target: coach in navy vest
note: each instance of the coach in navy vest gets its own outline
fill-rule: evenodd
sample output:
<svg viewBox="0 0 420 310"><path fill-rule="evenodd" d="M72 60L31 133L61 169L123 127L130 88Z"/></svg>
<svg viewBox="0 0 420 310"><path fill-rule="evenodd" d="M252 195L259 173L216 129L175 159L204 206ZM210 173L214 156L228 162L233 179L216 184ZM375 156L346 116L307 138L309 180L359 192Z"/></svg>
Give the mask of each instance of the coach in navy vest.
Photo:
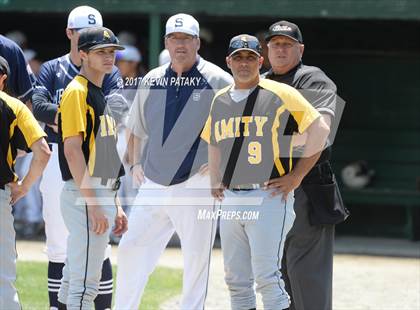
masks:
<svg viewBox="0 0 420 310"><path fill-rule="evenodd" d="M119 247L116 299L116 309L137 309L149 275L153 271L160 256L175 230L180 237L185 265L181 309L203 309L207 289L210 254L214 239L217 221L199 221L197 215L200 210L212 208L208 173L204 173L207 162L207 145L200 137L214 96L217 91L232 83L232 77L226 72L197 55L200 47L199 24L192 16L185 14L178 14L169 18L166 25L165 46L169 51L171 63L159 67L151 71L143 78L129 116L128 127L132 132L129 143L131 167L134 181L141 184L137 198L137 204L132 207L129 219L131 228L121 240ZM144 162L140 163L141 149L147 139L147 147L144 152ZM209 203L198 206L207 196Z"/></svg>

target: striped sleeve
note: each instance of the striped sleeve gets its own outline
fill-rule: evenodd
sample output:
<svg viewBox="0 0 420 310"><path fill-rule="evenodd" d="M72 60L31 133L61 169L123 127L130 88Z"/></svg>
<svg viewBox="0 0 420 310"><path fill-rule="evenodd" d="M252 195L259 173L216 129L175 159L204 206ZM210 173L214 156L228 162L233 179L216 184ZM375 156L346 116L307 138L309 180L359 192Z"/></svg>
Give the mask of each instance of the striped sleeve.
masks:
<svg viewBox="0 0 420 310"><path fill-rule="evenodd" d="M25 139L25 141L29 148L33 145L32 144L41 138L47 136L45 132L44 132L27 106L20 101L16 100L17 104L16 115L17 122L17 126L22 133Z"/></svg>
<svg viewBox="0 0 420 310"><path fill-rule="evenodd" d="M87 120L86 116L87 110L87 102L86 104L87 91L76 87L72 87L73 85L71 82L63 94L59 109L61 119L61 123L62 137L63 141L67 138L73 136L77 136L81 133L86 134L87 126Z"/></svg>
<svg viewBox="0 0 420 310"><path fill-rule="evenodd" d="M264 88L268 89L276 94L281 100L284 105L285 109L291 113L297 124L299 133L303 133L315 120L321 116L319 112L307 101L299 91L294 88L283 83L279 83L271 80L265 79L260 79L260 86Z"/></svg>
<svg viewBox="0 0 420 310"><path fill-rule="evenodd" d="M211 119L211 115L209 115L206 122L202 132L201 134L201 138L209 144L211 143L211 135L212 137L211 130L211 123L212 123Z"/></svg>
<svg viewBox="0 0 420 310"><path fill-rule="evenodd" d="M302 134L315 120L321 116L319 112L295 89L288 86L282 97L287 110L289 110L296 122L298 126L298 131Z"/></svg>

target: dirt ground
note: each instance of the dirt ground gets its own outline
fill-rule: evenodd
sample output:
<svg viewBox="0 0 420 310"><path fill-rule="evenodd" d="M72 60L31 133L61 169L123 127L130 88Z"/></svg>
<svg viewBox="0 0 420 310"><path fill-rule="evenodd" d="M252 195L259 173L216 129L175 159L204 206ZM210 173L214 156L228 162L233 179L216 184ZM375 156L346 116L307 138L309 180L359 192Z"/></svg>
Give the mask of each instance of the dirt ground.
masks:
<svg viewBox="0 0 420 310"><path fill-rule="evenodd" d="M420 257L409 258L384 256L336 254L334 264L334 310L420 310ZM212 256L209 286L206 309L211 310L229 310L229 295L223 277L223 263L220 249L215 249ZM44 242L17 241L19 260L26 260L47 261L46 256L43 252ZM182 268L183 264L180 250L176 248L171 248L166 250L160 260L159 265L175 268ZM180 296L176 296L161 307L166 310L179 309ZM117 263L116 257L117 249L114 245L112 252L112 262ZM417 247L419 243L408 243L407 245ZM259 310L263 305L259 304Z"/></svg>

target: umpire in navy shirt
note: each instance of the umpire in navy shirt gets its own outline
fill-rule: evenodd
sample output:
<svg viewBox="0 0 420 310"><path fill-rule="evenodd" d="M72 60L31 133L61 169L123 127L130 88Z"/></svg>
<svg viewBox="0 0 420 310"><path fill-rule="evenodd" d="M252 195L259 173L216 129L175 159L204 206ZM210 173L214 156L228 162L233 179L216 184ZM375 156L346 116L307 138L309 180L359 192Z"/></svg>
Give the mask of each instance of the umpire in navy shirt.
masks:
<svg viewBox="0 0 420 310"><path fill-rule="evenodd" d="M290 309L307 310L325 310L332 309L332 283L333 261L334 225L344 220L349 215L342 203L340 194L330 165L331 147L326 147L315 165L306 176L300 176L301 184L295 191L295 206L296 220L286 239L282 264L282 271L286 284L286 288L291 296L291 302ZM304 96L322 115L328 125L335 124L334 119L337 113L337 105L336 86L332 80L328 78L322 70L317 67L304 65L301 60L304 51L303 38L298 25L285 21L279 21L270 26L266 40L268 44L268 56L272 68L263 75L267 78L287 84L301 91ZM287 175L273 182L272 186L281 189L297 183ZM305 136L297 136L295 140L294 153L294 158L298 158L305 140ZM293 130L295 124L291 121L287 126Z"/></svg>

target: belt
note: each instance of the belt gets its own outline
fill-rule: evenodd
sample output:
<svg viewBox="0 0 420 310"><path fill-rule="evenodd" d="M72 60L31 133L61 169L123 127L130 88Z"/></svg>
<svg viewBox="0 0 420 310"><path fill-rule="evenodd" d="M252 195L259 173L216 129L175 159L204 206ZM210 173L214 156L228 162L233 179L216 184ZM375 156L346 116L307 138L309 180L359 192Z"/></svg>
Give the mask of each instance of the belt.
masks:
<svg viewBox="0 0 420 310"><path fill-rule="evenodd" d="M229 187L229 190L236 191L247 191L254 190L258 189L263 188L265 187L264 183L248 183L246 184L242 184Z"/></svg>
<svg viewBox="0 0 420 310"><path fill-rule="evenodd" d="M98 186L100 185L106 187L115 191L117 191L120 187L121 181L120 183L120 178L111 178L109 179L97 177L91 177L90 180L90 184L93 186Z"/></svg>

